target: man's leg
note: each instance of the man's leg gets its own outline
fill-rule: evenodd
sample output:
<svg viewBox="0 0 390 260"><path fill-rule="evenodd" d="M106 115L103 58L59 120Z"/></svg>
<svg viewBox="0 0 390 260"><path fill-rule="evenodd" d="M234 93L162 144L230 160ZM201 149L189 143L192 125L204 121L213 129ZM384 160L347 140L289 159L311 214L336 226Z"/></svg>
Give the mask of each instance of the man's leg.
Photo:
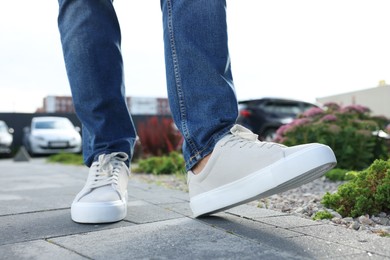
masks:
<svg viewBox="0 0 390 260"><path fill-rule="evenodd" d="M91 167L86 185L73 202L71 210L73 220L77 222L89 223L110 222L117 221L125 217L127 208L127 184L129 172L128 167L136 137L134 126L126 105L123 72L123 66L120 45L121 38L119 24L111 0L84 0L80 1L70 0L59 0L59 11L58 22L66 67L76 112L83 125L83 151L85 164Z"/></svg>
<svg viewBox="0 0 390 260"><path fill-rule="evenodd" d="M125 98L125 92L123 72L123 65L120 46L121 37L118 21L111 0L91 0L75 1L59 0L60 7L58 21L67 73L71 88L74 106L83 126L83 151L86 164L90 166L99 154L106 154L121 151L127 153L130 158L136 135L132 120L129 114Z"/></svg>
<svg viewBox="0 0 390 260"><path fill-rule="evenodd" d="M183 152L186 162L187 171L189 170L207 155L211 153L217 141L227 134L235 122L238 115L238 107L232 78L228 48L225 4L225 0L196 0L192 1L172 0L163 0L162 3L166 66L168 93L171 109L174 119L184 138Z"/></svg>
<svg viewBox="0 0 390 260"><path fill-rule="evenodd" d="M336 160L332 150L327 146L319 144L302 145L289 148L279 144L259 142L256 135L239 125L234 125L237 115L237 103L233 87L227 43L225 0L196 0L192 1L174 0L162 0L168 92L173 117L184 138L183 154L186 161L191 209L196 217L213 213L263 197L294 188L319 177L336 164ZM200 161L202 168L194 169ZM206 158L208 163L203 163Z"/></svg>

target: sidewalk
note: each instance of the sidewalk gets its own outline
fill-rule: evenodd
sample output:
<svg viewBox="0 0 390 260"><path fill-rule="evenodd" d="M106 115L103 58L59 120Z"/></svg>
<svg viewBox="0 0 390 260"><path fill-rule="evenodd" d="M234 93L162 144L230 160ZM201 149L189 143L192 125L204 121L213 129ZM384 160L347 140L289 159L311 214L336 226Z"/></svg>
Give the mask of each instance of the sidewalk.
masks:
<svg viewBox="0 0 390 260"><path fill-rule="evenodd" d="M9 159L0 159L0 259L151 259L355 259L390 259L390 238L384 238L313 221L287 214L245 205L205 218L194 219L188 205L188 195L182 192L131 180L129 184L129 211L125 220L114 224L94 225L85 225L72 222L70 218L70 205L75 195L84 184L88 169L83 167L44 163L44 159L39 158L26 162L14 162Z"/></svg>

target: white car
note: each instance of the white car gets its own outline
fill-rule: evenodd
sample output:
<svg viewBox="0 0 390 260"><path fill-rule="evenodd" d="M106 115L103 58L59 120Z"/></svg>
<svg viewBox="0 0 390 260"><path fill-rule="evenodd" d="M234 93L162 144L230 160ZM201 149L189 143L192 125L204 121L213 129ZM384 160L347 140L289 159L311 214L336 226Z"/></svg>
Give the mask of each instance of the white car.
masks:
<svg viewBox="0 0 390 260"><path fill-rule="evenodd" d="M71 153L77 153L81 152L81 142L80 129L74 126L68 118L62 117L34 117L32 119L31 126L24 129L25 134L23 142L27 150L31 155L40 154L53 154L62 152Z"/></svg>
<svg viewBox="0 0 390 260"><path fill-rule="evenodd" d="M0 154L7 154L7 155L11 154L11 150L10 148L12 144L13 140L13 135L12 135L14 130L13 129L8 127L6 123L4 121L0 120Z"/></svg>

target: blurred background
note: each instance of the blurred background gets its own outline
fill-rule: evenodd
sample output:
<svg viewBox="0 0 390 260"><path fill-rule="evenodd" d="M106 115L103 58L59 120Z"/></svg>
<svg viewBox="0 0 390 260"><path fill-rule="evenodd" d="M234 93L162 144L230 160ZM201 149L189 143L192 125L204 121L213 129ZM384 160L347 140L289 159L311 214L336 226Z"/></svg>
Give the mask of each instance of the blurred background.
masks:
<svg viewBox="0 0 390 260"><path fill-rule="evenodd" d="M240 101L276 98L305 102L318 106L326 102L336 102L341 105L357 104L369 107L373 114L390 117L389 99L390 88L386 81L390 79L389 61L390 57L390 39L387 18L390 2L385 0L370 1L354 0L337 1L283 0L270 1L254 0L233 1L227 0L228 30L233 73L237 96ZM73 110L62 54L57 24L58 1L13 0L3 2L0 11L0 117L11 129L16 145L22 144L23 128L30 126L31 120L37 114L66 116L77 127L81 127ZM123 52L125 68L126 88L130 110L136 121L153 116L169 117L169 109L166 99L165 77L160 2L154 1L115 0L114 5L121 23Z"/></svg>

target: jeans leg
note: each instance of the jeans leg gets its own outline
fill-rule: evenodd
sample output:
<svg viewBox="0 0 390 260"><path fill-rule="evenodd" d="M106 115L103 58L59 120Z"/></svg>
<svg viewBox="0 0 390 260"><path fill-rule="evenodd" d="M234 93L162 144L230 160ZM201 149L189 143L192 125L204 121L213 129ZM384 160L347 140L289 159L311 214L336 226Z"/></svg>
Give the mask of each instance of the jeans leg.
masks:
<svg viewBox="0 0 390 260"><path fill-rule="evenodd" d="M83 125L83 150L84 160L87 166L91 165L93 161L99 154L115 152L125 152L131 157L136 135L133 123L126 103L123 70L123 64L120 45L121 39L119 24L111 0L59 0L59 10L58 23L67 73L72 92L73 102L78 116Z"/></svg>
<svg viewBox="0 0 390 260"><path fill-rule="evenodd" d="M184 137L183 152L186 163L187 170L191 169L197 162L212 151L216 142L229 132L229 130L235 123L238 113L237 101L233 84L228 48L226 17L226 0L194 0L190 1L178 0L161 0L163 20L166 68L168 93L172 113L176 124Z"/></svg>

